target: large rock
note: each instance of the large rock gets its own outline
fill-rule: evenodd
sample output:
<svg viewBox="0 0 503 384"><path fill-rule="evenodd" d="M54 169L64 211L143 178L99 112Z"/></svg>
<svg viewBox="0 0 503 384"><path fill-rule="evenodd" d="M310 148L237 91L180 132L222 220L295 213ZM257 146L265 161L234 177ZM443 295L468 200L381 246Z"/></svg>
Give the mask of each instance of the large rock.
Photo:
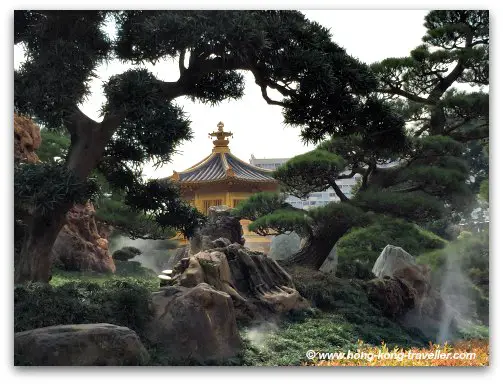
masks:
<svg viewBox="0 0 503 384"><path fill-rule="evenodd" d="M105 323L101 324L91 324L59 325L15 333L14 338L15 365L76 366L106 365L111 366L136 365L148 364L149 359L148 353L135 332L125 327Z"/></svg>
<svg viewBox="0 0 503 384"><path fill-rule="evenodd" d="M296 232L291 232L287 234L281 234L276 236L272 239L270 249L268 253L269 257L275 260L283 260L288 258L300 250L300 246L301 240L300 236Z"/></svg>
<svg viewBox="0 0 503 384"><path fill-rule="evenodd" d="M335 244L327 257L321 266L320 265L319 271L330 274L335 274L337 270L338 261L336 245Z"/></svg>
<svg viewBox="0 0 503 384"><path fill-rule="evenodd" d="M206 283L201 283L192 288L182 287L169 287L153 294L152 299L155 315L154 320L149 324L147 333L149 340L165 353L173 363L182 363L191 360L199 362L220 361L235 356L241 348L241 340L238 332L232 299L227 293L216 290Z"/></svg>
<svg viewBox="0 0 503 384"><path fill-rule="evenodd" d="M95 210L91 201L83 205L75 205L66 215L67 223L60 232L52 249L52 255L53 263L65 269L81 271L86 270L91 270L99 272L115 272L115 265L113 259L108 250L108 240L102 237L99 232L95 220Z"/></svg>
<svg viewBox="0 0 503 384"><path fill-rule="evenodd" d="M382 251L380 255L376 261L373 267L372 271L376 277L381 278L386 276L390 277L394 276L394 272L399 269L415 264L415 260L413 256L408 253L400 247L398 247L391 245L387 245Z"/></svg>
<svg viewBox="0 0 503 384"><path fill-rule="evenodd" d="M14 161L17 162L38 163L40 161L35 151L40 147L41 141L40 127L27 117L14 114Z"/></svg>
<svg viewBox="0 0 503 384"><path fill-rule="evenodd" d="M371 302L379 308L380 308L385 316L395 319L402 317L414 308L419 300L419 298L414 290L407 282L397 278L391 278L387 276L384 279L377 278L367 282L367 294Z"/></svg>

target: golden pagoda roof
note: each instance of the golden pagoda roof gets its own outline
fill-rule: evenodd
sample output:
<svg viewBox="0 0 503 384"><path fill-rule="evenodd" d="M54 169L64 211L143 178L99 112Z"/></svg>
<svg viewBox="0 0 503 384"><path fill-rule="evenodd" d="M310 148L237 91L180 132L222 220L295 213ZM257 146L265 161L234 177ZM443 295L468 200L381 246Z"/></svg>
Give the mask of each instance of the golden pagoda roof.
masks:
<svg viewBox="0 0 503 384"><path fill-rule="evenodd" d="M188 183L208 183L222 180L238 180L255 183L274 183L278 182L272 176L273 171L254 166L240 159L232 154L228 146L229 141L227 138L232 137L232 133L223 131L224 124L219 122L217 131L208 134L211 137L216 137L212 153L196 164L182 172L174 172L170 178L173 180L183 184Z"/></svg>

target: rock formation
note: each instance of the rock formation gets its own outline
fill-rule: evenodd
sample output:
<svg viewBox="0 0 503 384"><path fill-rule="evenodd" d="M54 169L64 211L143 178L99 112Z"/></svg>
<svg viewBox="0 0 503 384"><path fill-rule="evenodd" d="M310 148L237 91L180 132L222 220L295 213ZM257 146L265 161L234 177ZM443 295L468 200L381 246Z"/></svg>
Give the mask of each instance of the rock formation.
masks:
<svg viewBox="0 0 503 384"><path fill-rule="evenodd" d="M221 238L227 239L231 243L237 243L241 245L245 245L245 240L243 236L243 230L238 218L231 216L231 209L226 206L211 206L208 211L208 221L203 227L198 229L195 234L190 240L190 254L194 255L202 250L207 249L211 241Z"/></svg>
<svg viewBox="0 0 503 384"><path fill-rule="evenodd" d="M241 340L238 332L232 299L227 293L217 290L205 283L200 283L190 288L181 286L167 287L159 292L154 293L152 297L152 304L155 312L154 319L148 327L147 337L151 343L172 359L174 363L187 363L187 359L198 362L219 361L235 356L241 348Z"/></svg>
<svg viewBox="0 0 503 384"><path fill-rule="evenodd" d="M410 287L411 295L415 297L415 302L418 306L429 295L431 288L431 280L429 267L425 265L418 265L415 261L414 257L401 248L390 245L387 245L383 250L374 265L372 271L378 278L399 281L401 285L405 284Z"/></svg>
<svg viewBox="0 0 503 384"><path fill-rule="evenodd" d="M33 122L30 118L14 114L14 161L17 162L21 161L29 163L37 163L40 161L35 151L40 147L41 141L40 129L38 125Z"/></svg>
<svg viewBox="0 0 503 384"><path fill-rule="evenodd" d="M260 252L252 251L243 246L241 225L237 219L229 215L230 209L225 210L219 207L209 217L208 223L198 233L199 239L191 239L190 246L180 253L181 258L173 268L172 280L168 283L176 286L193 287L203 282L208 283L213 287L230 295L234 303L239 320L252 320L272 314L284 313L289 311L308 308L309 304L294 287L292 280L288 273L272 259ZM224 222L225 231L218 227ZM230 239L222 236L230 236Z"/></svg>
<svg viewBox="0 0 503 384"><path fill-rule="evenodd" d="M416 264L414 257L399 247L387 245L375 263L372 271L377 278L367 282L367 293L371 302L383 310L383 314L400 321L404 324L422 329L427 334L433 338L440 327L446 312L452 313L453 325L456 321L456 316L445 304L437 288L432 287L430 270L428 266Z"/></svg>
<svg viewBox="0 0 503 384"><path fill-rule="evenodd" d="M376 277L381 278L386 276L390 277L394 276L395 271L399 269L413 265L415 265L415 261L414 257L401 248L391 245L387 245L383 250L374 265L372 271Z"/></svg>
<svg viewBox="0 0 503 384"><path fill-rule="evenodd" d="M110 324L83 324L61 325L35 329L14 334L14 357L15 365L56 366L104 366L144 365L148 363L149 357L148 353L135 332L128 328Z"/></svg>
<svg viewBox="0 0 503 384"><path fill-rule="evenodd" d="M66 214L67 223L60 232L52 249L51 256L55 265L67 270L91 270L99 272L115 272L115 264L108 250L108 240L100 235L95 220L95 210L91 201L83 205L76 205Z"/></svg>
<svg viewBox="0 0 503 384"><path fill-rule="evenodd" d="M217 239L222 239L229 244L236 243L243 245L245 244L245 240L243 236L243 230L239 221L236 217L230 216L231 209L226 206L213 206L208 208L208 221L202 228L198 228L193 236L189 240L189 244L177 249L174 255L165 267L171 269L184 258L192 256L203 250L210 249L215 247L211 242Z"/></svg>

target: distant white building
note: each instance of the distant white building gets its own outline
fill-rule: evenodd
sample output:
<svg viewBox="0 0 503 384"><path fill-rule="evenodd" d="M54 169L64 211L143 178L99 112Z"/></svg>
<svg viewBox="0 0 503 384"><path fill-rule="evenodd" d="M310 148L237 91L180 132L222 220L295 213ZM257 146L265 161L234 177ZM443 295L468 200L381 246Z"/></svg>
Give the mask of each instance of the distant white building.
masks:
<svg viewBox="0 0 503 384"><path fill-rule="evenodd" d="M286 202L297 208L308 209L314 207L324 206L330 202L341 201L336 195L332 187L322 192L313 192L305 199L300 199L291 195L287 197ZM271 170L275 170L280 166L288 161L290 158L263 158L259 159L251 155L250 164L259 167ZM340 189L348 198L352 198L352 189L357 182L361 179L361 175L355 175L354 177L347 179L343 179L336 182Z"/></svg>

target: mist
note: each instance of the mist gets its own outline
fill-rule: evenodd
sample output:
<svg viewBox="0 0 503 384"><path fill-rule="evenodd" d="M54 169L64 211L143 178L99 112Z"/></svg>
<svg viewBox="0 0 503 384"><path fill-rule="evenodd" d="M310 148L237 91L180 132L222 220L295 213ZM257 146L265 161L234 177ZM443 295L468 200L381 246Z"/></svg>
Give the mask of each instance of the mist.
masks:
<svg viewBox="0 0 503 384"><path fill-rule="evenodd" d="M473 295L471 291L472 281L461 270L460 263L456 254L449 252L447 255L447 259L441 274L441 278L439 282L439 288L440 294L445 304L445 310L442 316L439 332L437 336L437 342L441 343L452 340L455 325L463 327L473 323L476 319L476 310Z"/></svg>
<svg viewBox="0 0 503 384"><path fill-rule="evenodd" d="M129 260L139 262L144 267L159 273L168 267L170 258L174 255L176 249L170 248L172 246L177 244L173 242L164 240L158 240L132 239L126 236L118 235L114 235L110 240L109 250L111 254L120 249L127 246L131 246L139 249L142 253Z"/></svg>
<svg viewBox="0 0 503 384"><path fill-rule="evenodd" d="M261 350L267 347L266 342L270 337L271 334L279 330L278 325L273 320L268 322L264 322L256 326L250 328L245 331L245 336L250 342L253 346Z"/></svg>

